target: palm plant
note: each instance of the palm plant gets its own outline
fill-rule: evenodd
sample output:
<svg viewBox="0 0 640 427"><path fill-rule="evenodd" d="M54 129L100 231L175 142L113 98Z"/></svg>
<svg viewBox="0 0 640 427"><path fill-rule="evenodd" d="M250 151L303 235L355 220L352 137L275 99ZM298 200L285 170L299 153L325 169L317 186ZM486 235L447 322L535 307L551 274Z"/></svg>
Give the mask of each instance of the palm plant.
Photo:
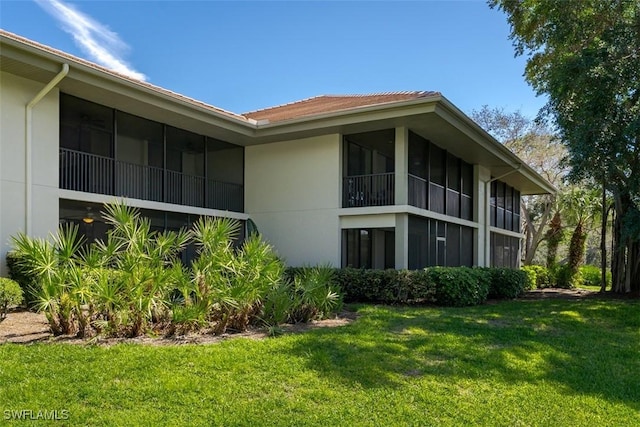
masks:
<svg viewBox="0 0 640 427"><path fill-rule="evenodd" d="M209 320L216 320L215 334L219 334L225 332L229 319L229 315L237 307L237 303L230 291L232 271L234 260L234 253L232 242L240 232L240 222L225 218L220 219L200 218L193 226L191 231L198 255L197 259L192 263L192 279L194 283L194 303L206 308Z"/></svg>
<svg viewBox="0 0 640 427"><path fill-rule="evenodd" d="M288 322L293 310L298 304L295 303L300 300L294 294L294 287L291 281L285 280L281 280L277 285L270 289L264 298L261 319L269 328L275 328L280 324Z"/></svg>
<svg viewBox="0 0 640 427"><path fill-rule="evenodd" d="M340 309L342 302L341 296L336 286L333 282L333 269L328 265L312 267L306 267L302 269L301 274L294 278L294 287L296 298L294 311L292 316L292 320L306 322L314 319L327 317L332 313Z"/></svg>
<svg viewBox="0 0 640 427"><path fill-rule="evenodd" d="M229 292L236 304L231 321L231 327L240 330L245 330L253 317L259 313L265 298L271 289L277 287L282 280L284 269L284 264L277 256L271 245L262 240L259 235L253 234L244 242L231 267L231 285Z"/></svg>
<svg viewBox="0 0 640 427"><path fill-rule="evenodd" d="M84 239L78 235L78 226L70 224L60 226L57 235L50 235L49 240L28 237L24 234L19 234L13 238L14 247L22 265L31 271L35 278L35 288L31 290L36 298L36 309L45 313L54 334L70 334L77 331L83 335L86 324L83 307L87 300L90 290L79 286L83 282L80 278L81 274L77 269L77 263L79 259L79 251ZM80 318L83 327L79 328L76 322Z"/></svg>
<svg viewBox="0 0 640 427"><path fill-rule="evenodd" d="M152 324L169 318L170 295L180 280L181 271L171 268L180 262L178 256L189 242L190 234L184 230L177 232L167 231L160 233L151 230L150 220L140 217L139 211L120 203L106 204L104 216L106 223L112 226L107 236L107 241L98 243L96 254L89 252L89 259L96 265L106 265L120 272L116 283L108 283L109 278L103 278L103 284L98 288L105 293L104 297L98 298L111 303L104 307L104 317L114 333L123 332L128 335L135 336L142 334Z"/></svg>

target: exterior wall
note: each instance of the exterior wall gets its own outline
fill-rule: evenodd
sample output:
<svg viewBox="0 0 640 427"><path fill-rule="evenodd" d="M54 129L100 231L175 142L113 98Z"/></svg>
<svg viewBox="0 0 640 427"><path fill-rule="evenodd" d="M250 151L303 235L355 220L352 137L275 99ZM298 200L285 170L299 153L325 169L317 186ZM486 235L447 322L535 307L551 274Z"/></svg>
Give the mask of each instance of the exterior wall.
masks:
<svg viewBox="0 0 640 427"><path fill-rule="evenodd" d="M25 229L26 220L25 203L26 192L25 185L25 106L45 85L6 73L1 73L0 78L0 153L0 275L6 275L5 256L10 247L10 237ZM32 116L32 228L30 235L44 238L58 227L58 181L59 93L55 88L33 107Z"/></svg>
<svg viewBox="0 0 640 427"><path fill-rule="evenodd" d="M250 215L263 236L272 243L288 265L319 264L328 262L337 267L341 265L341 234L339 212L341 201L340 193L341 175L341 138L338 133L324 136L245 147L245 212Z"/></svg>

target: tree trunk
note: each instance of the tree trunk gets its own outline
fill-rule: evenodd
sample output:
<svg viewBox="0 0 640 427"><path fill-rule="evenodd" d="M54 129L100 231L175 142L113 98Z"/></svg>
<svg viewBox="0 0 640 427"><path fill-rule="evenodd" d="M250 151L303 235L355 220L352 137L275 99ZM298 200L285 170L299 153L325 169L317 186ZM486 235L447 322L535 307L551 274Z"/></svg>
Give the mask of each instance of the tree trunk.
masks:
<svg viewBox="0 0 640 427"><path fill-rule="evenodd" d="M640 236L633 236L625 233L624 224L625 219L633 209L637 210L630 195L614 191L615 215L613 236L614 242L614 248L612 256L612 290L617 293L640 293Z"/></svg>
<svg viewBox="0 0 640 427"><path fill-rule="evenodd" d="M553 201L549 201L546 206L540 221L538 228L536 228L532 221L528 210L524 203L521 203L521 210L525 223L526 237L524 265L532 265L538 247L544 236L543 232L549 220L553 205Z"/></svg>
<svg viewBox="0 0 640 427"><path fill-rule="evenodd" d="M603 176L602 189L602 212L601 235L601 286L600 291L601 293L606 291L606 269L607 261L606 238L606 232L607 224L608 210L606 202L606 182Z"/></svg>
<svg viewBox="0 0 640 427"><path fill-rule="evenodd" d="M570 269L573 274L576 274L583 262L585 248L585 244L587 235L584 230L584 225L581 219L576 226L570 240L568 263Z"/></svg>
<svg viewBox="0 0 640 427"><path fill-rule="evenodd" d="M547 244L547 255L546 264L547 268L551 269L556 265L557 259L557 253L558 247L563 237L563 231L560 213L556 212L551 222L546 234Z"/></svg>

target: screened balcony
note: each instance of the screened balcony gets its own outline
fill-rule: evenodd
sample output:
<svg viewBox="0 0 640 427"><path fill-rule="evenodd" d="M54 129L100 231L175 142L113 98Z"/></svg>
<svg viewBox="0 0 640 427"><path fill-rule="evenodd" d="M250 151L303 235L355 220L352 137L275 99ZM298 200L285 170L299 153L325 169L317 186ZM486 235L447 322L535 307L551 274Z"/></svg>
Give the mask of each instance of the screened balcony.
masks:
<svg viewBox="0 0 640 427"><path fill-rule="evenodd" d="M344 171L342 192L343 196L342 207L351 207L386 206L395 204L394 147L395 129L347 135L344 138Z"/></svg>
<svg viewBox="0 0 640 427"><path fill-rule="evenodd" d="M60 188L70 190L184 205L239 212L243 212L243 185L219 181L172 171L160 168L129 163L102 156L61 148L60 153Z"/></svg>
<svg viewBox="0 0 640 427"><path fill-rule="evenodd" d="M409 131L408 163L409 167L408 182L408 205L467 220L473 220L473 166L418 135Z"/></svg>
<svg viewBox="0 0 640 427"><path fill-rule="evenodd" d="M119 111L65 94L60 95L60 133L59 186L63 189L214 209L243 212L244 148L229 143Z"/></svg>
<svg viewBox="0 0 640 427"><path fill-rule="evenodd" d="M394 204L394 173L384 173L382 174L361 175L349 176L343 178L343 207L385 206Z"/></svg>

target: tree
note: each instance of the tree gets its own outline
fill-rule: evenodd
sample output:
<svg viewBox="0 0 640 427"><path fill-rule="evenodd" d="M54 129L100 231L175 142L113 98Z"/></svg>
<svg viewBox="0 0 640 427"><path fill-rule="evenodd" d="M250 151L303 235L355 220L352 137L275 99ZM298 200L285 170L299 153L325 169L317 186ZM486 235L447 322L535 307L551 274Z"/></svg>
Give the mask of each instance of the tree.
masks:
<svg viewBox="0 0 640 427"><path fill-rule="evenodd" d="M563 205L566 206L565 212L571 221L575 225L571 236L568 254L568 259L567 263L572 276L577 274L580 266L584 263L585 245L588 232L594 228L599 216L601 215L602 203L597 189L572 187L570 188L561 195Z"/></svg>
<svg viewBox="0 0 640 427"><path fill-rule="evenodd" d="M613 234L614 246L612 261L613 291L618 292L640 292L640 53L640 3L636 0L583 0L579 2L548 0L489 0L490 5L504 11L511 26L511 35L517 55L527 55L525 77L539 94L547 93L549 100L541 114L554 118L561 139L567 148L572 178L604 183L604 188L613 194L615 217Z"/></svg>
<svg viewBox="0 0 640 427"><path fill-rule="evenodd" d="M547 268L551 269L555 268L557 261L557 254L558 248L564 236L564 232L560 213L556 211L549 225L549 228L544 236L547 240L547 251L546 264Z"/></svg>
<svg viewBox="0 0 640 427"><path fill-rule="evenodd" d="M476 122L499 141L534 168L540 174L557 187L561 187L563 179L568 170L561 163L566 154L566 150L552 130L543 124L526 117L518 111L509 113L499 108L491 108L485 105L479 110L473 110L471 116ZM544 196L527 196L521 198L521 209L525 236L524 249L524 263L528 265L533 263L538 247L545 237L544 231L549 221L554 205L554 196L546 195Z"/></svg>

